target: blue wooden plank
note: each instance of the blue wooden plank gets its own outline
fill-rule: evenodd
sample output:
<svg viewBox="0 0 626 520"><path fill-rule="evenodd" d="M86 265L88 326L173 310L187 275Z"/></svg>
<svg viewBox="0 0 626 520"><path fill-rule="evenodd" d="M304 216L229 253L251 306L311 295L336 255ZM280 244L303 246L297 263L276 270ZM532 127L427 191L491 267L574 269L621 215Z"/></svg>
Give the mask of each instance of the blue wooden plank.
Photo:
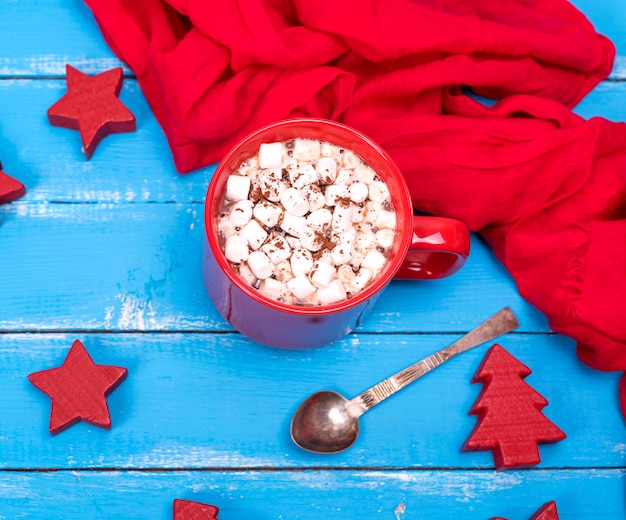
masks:
<svg viewBox="0 0 626 520"><path fill-rule="evenodd" d="M363 416L357 444L342 454L322 456L305 452L294 445L288 435L290 418L301 401L312 392L329 388L350 397L455 340L457 335L353 335L333 345L308 351L282 351L259 346L233 334L54 334L0 334L0 468L21 469L52 468L318 468L494 468L491 452L461 453L461 447L477 421L467 413L483 386L469 383L489 345L481 346L454 359ZM550 401L543 413L569 435L562 443L540 445L541 468L620 468L625 464L624 424L617 401L618 374L603 374L586 368L576 360L572 343L557 335L511 334L501 339L501 344L534 372L525 381ZM129 376L108 398L113 426L109 431L81 423L51 438L48 429L51 400L28 382L27 374L60 365L75 338L81 340L97 363L127 367Z"/></svg>
<svg viewBox="0 0 626 520"><path fill-rule="evenodd" d="M99 204L14 203L0 206L0 249L11 253L0 255L0 285L5 293L0 300L0 330L233 330L218 313L207 295L201 276L200 265L203 230L203 206L198 204ZM519 296L512 280L482 241L474 239L469 261L459 273L447 279L424 282L395 282L379 300L360 329L367 332L432 331L467 331L491 313L508 304L517 312L526 331L548 331L545 319Z"/></svg>
<svg viewBox="0 0 626 520"><path fill-rule="evenodd" d="M516 471L497 474L493 472L373 471L254 472L179 472L175 473L101 472L66 471L50 473L21 474L0 472L0 520L24 518L46 520L51 518L103 520L114 518L157 520L171 520L173 499L178 498L216 505L220 509L219 520L240 520L244 519L335 520L391 519L398 520L436 519L441 520L485 520L498 516L513 520L527 520L544 503L555 499L561 519L615 520L626 516L626 507L623 500L624 470L599 470L595 471Z"/></svg>

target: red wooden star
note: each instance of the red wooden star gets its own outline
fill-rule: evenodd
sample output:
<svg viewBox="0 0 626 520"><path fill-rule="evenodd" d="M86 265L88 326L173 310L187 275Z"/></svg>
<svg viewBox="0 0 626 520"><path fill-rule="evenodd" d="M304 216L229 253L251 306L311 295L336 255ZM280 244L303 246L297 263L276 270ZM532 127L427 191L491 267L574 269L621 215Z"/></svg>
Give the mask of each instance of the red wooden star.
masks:
<svg viewBox="0 0 626 520"><path fill-rule="evenodd" d="M52 408L50 420L50 433L55 434L83 420L97 426L109 429L111 425L111 421L106 396L127 376L127 369L119 367L95 364L80 341L76 340L73 344L62 366L30 374L28 378L32 384L52 398Z"/></svg>
<svg viewBox="0 0 626 520"><path fill-rule="evenodd" d="M214 506L185 500L175 499L174 502L174 520L217 520L218 508Z"/></svg>
<svg viewBox="0 0 626 520"><path fill-rule="evenodd" d="M529 520L559 520L556 504L553 500L543 505ZM489 520L507 520L507 519L500 517L494 517Z"/></svg>
<svg viewBox="0 0 626 520"><path fill-rule="evenodd" d="M26 191L25 187L22 183L6 174L2 170L2 165L0 162L0 204L9 203L22 197Z"/></svg>
<svg viewBox="0 0 626 520"><path fill-rule="evenodd" d="M66 65L67 87L67 93L58 101L48 109L49 122L53 125L80 131L86 158L90 158L101 139L110 133L135 131L136 127L135 117L123 103L117 97L121 89L123 78L122 71L120 67L106 71L95 76L88 76L70 65Z"/></svg>

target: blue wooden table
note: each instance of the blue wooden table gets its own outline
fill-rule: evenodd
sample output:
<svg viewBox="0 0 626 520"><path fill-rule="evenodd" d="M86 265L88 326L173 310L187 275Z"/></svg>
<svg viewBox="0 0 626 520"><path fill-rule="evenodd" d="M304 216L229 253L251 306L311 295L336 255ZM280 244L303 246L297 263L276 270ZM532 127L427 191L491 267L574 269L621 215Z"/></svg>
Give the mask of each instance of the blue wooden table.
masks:
<svg viewBox="0 0 626 520"><path fill-rule="evenodd" d="M526 520L546 501L556 500L561 520L621 519L626 517L625 478L626 433L617 398L618 375L594 372L576 360L573 340L551 333L543 316L519 297L514 282L478 237L472 237L472 255L464 269L452 278L433 282L393 282L360 329L343 340L311 351L282 351L260 346L237 334L216 311L204 289L199 266L203 229L203 200L213 167L182 176L176 173L162 132L129 70L120 97L137 117L137 132L106 137L89 162L83 157L78 133L48 125L45 111L65 93L65 63L92 74L120 65L103 40L89 11L80 0L6 0L0 4L0 155L5 171L27 184L28 194L19 201L0 206L0 519L170 519L175 497L219 506L219 520L267 519L334 520L487 519L494 516ZM510 305L520 319L521 328L500 343L533 371L526 381L550 401L543 413L568 434L565 441L540 446L541 463L533 469L495 472L491 452L464 453L460 450L477 419L467 414L482 385L469 383L489 345L483 346L456 358L363 417L361 434L353 448L339 455L317 456L298 449L288 437L289 419L301 400L313 391L329 388L351 396L450 342L504 305ZM48 431L50 400L27 381L27 374L60 365L74 340L81 340L97 363L127 367L129 376L108 398L113 425L109 431L81 423L53 437ZM616 121L626 121L626 8L621 0L574 0L600 31L614 40L621 55L609 80L602 83L575 109L583 116L601 115Z"/></svg>

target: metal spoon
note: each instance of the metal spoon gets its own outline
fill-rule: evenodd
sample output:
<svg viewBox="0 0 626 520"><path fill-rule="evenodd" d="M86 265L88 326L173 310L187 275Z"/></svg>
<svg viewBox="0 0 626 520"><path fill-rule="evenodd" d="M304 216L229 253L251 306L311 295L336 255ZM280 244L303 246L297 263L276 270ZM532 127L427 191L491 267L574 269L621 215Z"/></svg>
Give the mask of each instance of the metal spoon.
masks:
<svg viewBox="0 0 626 520"><path fill-rule="evenodd" d="M352 445L357 437L359 429L358 418L374 406L416 380L420 377L458 354L496 338L518 327L519 323L510 308L506 307L494 315L452 344L401 371L350 400L335 392L326 390L315 393L302 402L293 417L290 430L293 441L303 449L316 453L335 453L343 451Z"/></svg>

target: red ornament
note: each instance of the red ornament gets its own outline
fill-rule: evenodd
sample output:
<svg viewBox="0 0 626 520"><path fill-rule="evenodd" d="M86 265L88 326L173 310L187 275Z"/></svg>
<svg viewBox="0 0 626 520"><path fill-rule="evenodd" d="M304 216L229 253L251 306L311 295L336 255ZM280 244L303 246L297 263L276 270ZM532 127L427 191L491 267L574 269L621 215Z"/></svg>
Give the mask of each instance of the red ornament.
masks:
<svg viewBox="0 0 626 520"><path fill-rule="evenodd" d="M546 399L522 380L531 373L530 369L520 362L499 345L495 344L487 353L471 382L483 382L484 388L469 413L478 415L478 422L462 449L468 451L492 450L497 470L532 466L541 462L537 443L559 441L567 436L540 412L548 403Z"/></svg>
<svg viewBox="0 0 626 520"><path fill-rule="evenodd" d="M543 505L529 520L559 520L559 518L555 502L551 501ZM507 520L507 519L499 517L494 517L489 520Z"/></svg>
<svg viewBox="0 0 626 520"><path fill-rule="evenodd" d="M185 500L175 499L174 502L174 520L217 520L218 508L214 506Z"/></svg>
<svg viewBox="0 0 626 520"><path fill-rule="evenodd" d="M32 384L45 393L52 399L52 408L50 420L50 433L55 434L83 420L97 426L109 429L111 425L111 421L106 396L127 376L127 369L119 367L95 364L80 341L76 340L73 344L62 366L30 374L28 378Z"/></svg>
<svg viewBox="0 0 626 520"><path fill-rule="evenodd" d="M67 93L58 101L48 109L48 120L53 125L80 131L84 152L88 160L98 144L108 133L129 132L136 129L135 117L129 110L118 98L123 80L122 68L118 67L93 76L88 76L70 65L66 65L67 87Z"/></svg>
<svg viewBox="0 0 626 520"><path fill-rule="evenodd" d="M25 186L20 182L6 174L2 170L2 166L0 162L0 204L9 203L22 197L26 191Z"/></svg>

